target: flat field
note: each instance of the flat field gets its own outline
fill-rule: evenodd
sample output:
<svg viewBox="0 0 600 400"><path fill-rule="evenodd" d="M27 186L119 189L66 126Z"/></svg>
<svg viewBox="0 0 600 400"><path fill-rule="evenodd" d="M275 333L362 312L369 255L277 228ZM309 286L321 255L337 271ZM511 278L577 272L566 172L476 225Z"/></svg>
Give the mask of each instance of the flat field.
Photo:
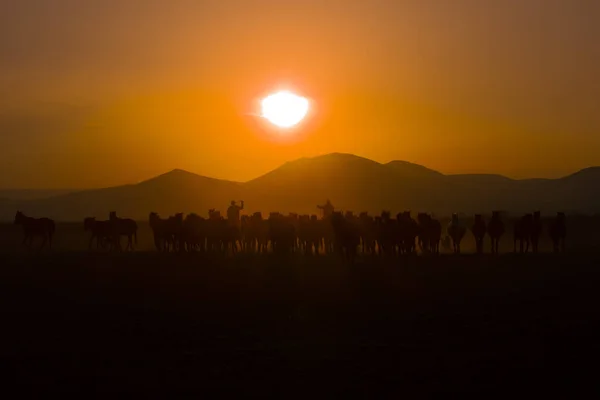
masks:
<svg viewBox="0 0 600 400"><path fill-rule="evenodd" d="M107 254L65 251L48 254L1 253L0 258L0 354L4 380L24 395L33 391L78 393L90 397L126 392L155 396L182 393L258 396L277 395L293 398L332 395L404 395L427 397L434 393L484 392L488 397L502 393L555 394L562 390L571 395L595 388L598 355L599 253L521 255L417 257L399 260L363 259L350 267L334 257L218 256L182 255L141 252L126 254Z"/></svg>

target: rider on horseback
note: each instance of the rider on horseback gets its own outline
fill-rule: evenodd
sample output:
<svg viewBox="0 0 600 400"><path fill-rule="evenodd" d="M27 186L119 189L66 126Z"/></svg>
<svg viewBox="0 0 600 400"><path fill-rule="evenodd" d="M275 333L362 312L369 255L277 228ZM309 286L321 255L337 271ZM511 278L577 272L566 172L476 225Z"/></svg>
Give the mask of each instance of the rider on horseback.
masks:
<svg viewBox="0 0 600 400"><path fill-rule="evenodd" d="M242 199L240 207L237 205L235 201L231 201L231 203L227 211L227 217L228 223L237 227L240 227L240 211L244 209L244 202Z"/></svg>
<svg viewBox="0 0 600 400"><path fill-rule="evenodd" d="M334 206L332 204L328 198L325 205L317 205L317 208L323 210L323 219L325 219L331 217L331 216L335 210Z"/></svg>

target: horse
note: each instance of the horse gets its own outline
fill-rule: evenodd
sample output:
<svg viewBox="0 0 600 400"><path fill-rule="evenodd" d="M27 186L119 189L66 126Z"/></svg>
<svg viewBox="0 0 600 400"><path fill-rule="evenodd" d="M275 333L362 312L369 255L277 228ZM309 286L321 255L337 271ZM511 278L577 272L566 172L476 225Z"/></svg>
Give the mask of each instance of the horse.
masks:
<svg viewBox="0 0 600 400"><path fill-rule="evenodd" d="M566 227L566 216L564 212L558 212L555 218L551 223L549 227L549 234L552 240L553 244L553 249L555 253L561 252L565 252L566 244L566 236L567 232Z"/></svg>
<svg viewBox="0 0 600 400"><path fill-rule="evenodd" d="M347 214L345 218L342 213L334 211L331 217L331 222L335 237L335 247L337 251L351 262L355 260L357 253L357 249L360 243L360 235L358 225L354 223L354 216Z"/></svg>
<svg viewBox="0 0 600 400"><path fill-rule="evenodd" d="M184 251L185 249L183 237L184 223L184 218L183 213L178 213L167 218L165 225L167 241L167 245L171 247L173 251Z"/></svg>
<svg viewBox="0 0 600 400"><path fill-rule="evenodd" d="M532 249L533 253L538 253L539 247L539 240L542 233L542 229L541 212L536 210L533 215L532 227L531 232L531 239Z"/></svg>
<svg viewBox="0 0 600 400"><path fill-rule="evenodd" d="M451 221L447 228L447 232L452 241L454 252L456 254L460 254L461 250L460 251L460 246L461 242L465 235L467 230L465 225L460 221L457 213L453 213Z"/></svg>
<svg viewBox="0 0 600 400"><path fill-rule="evenodd" d="M386 255L393 255L395 251L396 238L397 222L393 220L391 216L391 211L382 211L377 223L379 227L378 232L378 240L379 250L380 254Z"/></svg>
<svg viewBox="0 0 600 400"><path fill-rule="evenodd" d="M532 234L533 218L532 214L528 213L515 222L513 232L514 252L517 253L517 240L519 243L519 248L521 253L527 253L529 249L530 243L530 239Z"/></svg>
<svg viewBox="0 0 600 400"><path fill-rule="evenodd" d="M360 231L362 246L362 253L374 255L376 246L376 234L375 223L373 217L369 216L367 212L361 212L359 215L359 221Z"/></svg>
<svg viewBox="0 0 600 400"><path fill-rule="evenodd" d="M441 238L442 230L440 222L429 215L425 213L419 213L417 217L419 224L419 243L423 252L430 252L435 254L439 254L439 250Z"/></svg>
<svg viewBox="0 0 600 400"><path fill-rule="evenodd" d="M475 214L475 217L473 225L471 229L472 233L475 238L476 246L476 250L477 254L483 254L483 243L484 237L486 233L486 224L484 219L481 214Z"/></svg>
<svg viewBox="0 0 600 400"><path fill-rule="evenodd" d="M258 253L262 253L266 252L268 244L269 238L269 229L268 222L264 220L261 212L255 212L249 219L250 229L252 240L251 244L252 250Z"/></svg>
<svg viewBox="0 0 600 400"><path fill-rule="evenodd" d="M499 250L499 241L501 237L505 231L505 227L500 215L500 211L493 211L492 216L488 225L488 233L490 237L491 241L491 250L492 254L498 254Z"/></svg>
<svg viewBox="0 0 600 400"><path fill-rule="evenodd" d="M105 249L106 244L112 244L112 238L111 225L110 221L99 221L92 217L88 217L84 219L84 231L91 231L91 236L89 242L88 249L92 249L93 240L96 239L96 248L98 249L102 248Z"/></svg>
<svg viewBox="0 0 600 400"><path fill-rule="evenodd" d="M162 218L155 212L151 212L149 215L149 224L153 232L154 243L156 250L160 252L164 251L168 251L169 241L167 229L167 220Z"/></svg>
<svg viewBox="0 0 600 400"><path fill-rule="evenodd" d="M44 248L47 241L51 249L52 245L52 238L55 232L55 223L52 219L46 218L35 218L29 217L20 211L17 211L14 221L14 224L23 226L24 237L22 244L29 248L32 244L34 237L38 236L43 238L43 241L41 245L40 250Z"/></svg>
<svg viewBox="0 0 600 400"><path fill-rule="evenodd" d="M193 212L185 217L180 235L182 250L187 250L188 252L197 251L204 251L205 247L206 234L205 231L205 224L206 220Z"/></svg>
<svg viewBox="0 0 600 400"><path fill-rule="evenodd" d="M122 250L120 243L120 236L127 236L128 242L126 250L133 250L134 241L137 245L137 224L134 220L126 218L121 218L117 217L116 212L112 211L109 215L109 220L111 227L111 231L114 243L113 243L118 251Z"/></svg>
<svg viewBox="0 0 600 400"><path fill-rule="evenodd" d="M416 239L418 234L419 228L417 223L411 216L411 211L405 211L398 214L397 217L397 221L400 238L400 254L413 254L416 250Z"/></svg>
<svg viewBox="0 0 600 400"><path fill-rule="evenodd" d="M268 219L269 236L274 253L284 254L287 253L293 253L296 239L296 233L293 221L293 217L283 215L277 212L271 212Z"/></svg>

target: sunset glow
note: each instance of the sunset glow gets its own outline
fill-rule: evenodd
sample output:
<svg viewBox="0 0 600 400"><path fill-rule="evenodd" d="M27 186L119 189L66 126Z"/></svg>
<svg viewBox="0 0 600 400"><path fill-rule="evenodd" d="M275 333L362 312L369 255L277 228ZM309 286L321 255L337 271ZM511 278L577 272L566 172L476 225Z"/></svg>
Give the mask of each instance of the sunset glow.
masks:
<svg viewBox="0 0 600 400"><path fill-rule="evenodd" d="M262 116L275 125L284 128L292 127L302 121L307 114L309 109L309 103L307 99L287 91L282 91L268 96L262 100L261 104L262 112Z"/></svg>

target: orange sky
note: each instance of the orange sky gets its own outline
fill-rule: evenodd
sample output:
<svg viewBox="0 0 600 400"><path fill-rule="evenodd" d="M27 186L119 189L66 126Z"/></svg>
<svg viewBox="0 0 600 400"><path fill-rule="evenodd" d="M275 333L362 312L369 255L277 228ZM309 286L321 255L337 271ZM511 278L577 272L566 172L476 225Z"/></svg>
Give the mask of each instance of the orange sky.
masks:
<svg viewBox="0 0 600 400"><path fill-rule="evenodd" d="M350 152L382 162L399 159L415 162L446 173L499 173L514 177L557 177L600 162L600 88L599 3L585 0L460 0L334 1L216 0L212 1L106 0L32 0L0 6L0 169L0 188L101 187L133 182L177 168L215 177L239 180L251 179L291 159L331 152ZM312 99L314 108L291 142L276 141L263 123L251 114L259 97L284 86Z"/></svg>

